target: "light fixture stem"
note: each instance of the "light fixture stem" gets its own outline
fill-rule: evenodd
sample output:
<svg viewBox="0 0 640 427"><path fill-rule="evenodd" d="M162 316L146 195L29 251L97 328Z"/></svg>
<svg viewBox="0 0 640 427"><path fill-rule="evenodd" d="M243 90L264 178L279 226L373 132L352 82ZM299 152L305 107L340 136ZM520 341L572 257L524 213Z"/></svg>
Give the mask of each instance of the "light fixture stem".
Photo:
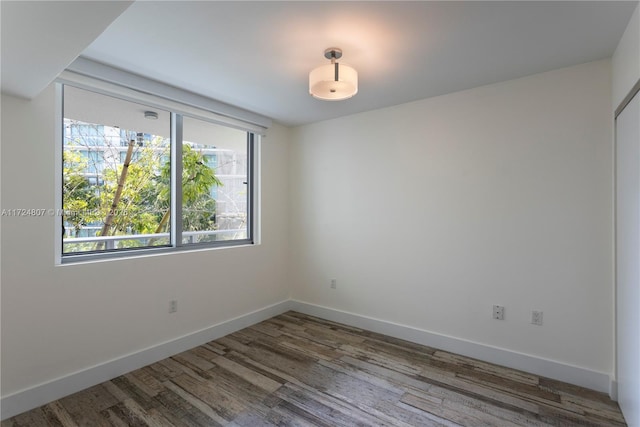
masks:
<svg viewBox="0 0 640 427"><path fill-rule="evenodd" d="M334 81L339 81L339 66L337 61L336 60L338 55L337 54L336 50L331 50L330 52L330 56L331 64L334 65Z"/></svg>

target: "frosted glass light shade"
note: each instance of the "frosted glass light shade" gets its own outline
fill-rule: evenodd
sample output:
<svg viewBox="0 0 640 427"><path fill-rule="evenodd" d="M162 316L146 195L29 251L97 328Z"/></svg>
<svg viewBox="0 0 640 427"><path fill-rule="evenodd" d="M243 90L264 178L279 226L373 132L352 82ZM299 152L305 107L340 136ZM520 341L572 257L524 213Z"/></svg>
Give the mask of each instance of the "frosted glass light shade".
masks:
<svg viewBox="0 0 640 427"><path fill-rule="evenodd" d="M333 101L348 99L356 94L358 90L358 76L356 70L351 67L339 63L339 79L335 82L335 64L330 64L318 67L311 71L309 75L309 92L313 97L324 100Z"/></svg>

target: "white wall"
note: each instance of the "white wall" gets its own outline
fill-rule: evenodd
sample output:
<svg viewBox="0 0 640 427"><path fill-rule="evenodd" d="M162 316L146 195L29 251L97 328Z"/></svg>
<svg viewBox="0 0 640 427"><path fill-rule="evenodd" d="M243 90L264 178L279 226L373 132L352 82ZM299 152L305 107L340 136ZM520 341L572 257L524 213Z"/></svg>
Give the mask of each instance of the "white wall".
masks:
<svg viewBox="0 0 640 427"><path fill-rule="evenodd" d="M632 102L619 114L616 123L616 201L617 294L617 372L619 401L629 425L633 427L640 427L640 267L637 263L640 259L640 96L636 95Z"/></svg>
<svg viewBox="0 0 640 427"><path fill-rule="evenodd" d="M612 58L613 94L613 104L614 110L619 105L630 90L640 77L640 6L637 6L621 39Z"/></svg>
<svg viewBox="0 0 640 427"><path fill-rule="evenodd" d="M617 364L618 400L629 427L640 427L640 273L638 269L638 261L640 257L640 198L640 106L637 94L632 102L623 110L616 123L616 205L617 227L616 231L617 303ZM615 110L640 78L640 5L635 11L621 40L613 56L613 107Z"/></svg>
<svg viewBox="0 0 640 427"><path fill-rule="evenodd" d="M288 193L281 190L288 186L288 130L275 124L262 146L262 245L232 248L84 264L54 266L54 219L50 217L4 217L2 223L2 397L7 396L42 383L166 342L289 298L286 270L286 258L288 253L287 214ZM54 89L50 87L32 101L2 95L2 208L54 208ZM178 313L169 314L167 302L172 299L178 299Z"/></svg>
<svg viewBox="0 0 640 427"><path fill-rule="evenodd" d="M604 60L457 93L300 127L293 130L291 162L291 255L293 299L404 325L612 375L613 371L613 231L611 87L610 61ZM544 310L544 326L529 324L531 309ZM505 321L491 319L492 304L505 305ZM330 278L337 278L337 290L329 289Z"/></svg>

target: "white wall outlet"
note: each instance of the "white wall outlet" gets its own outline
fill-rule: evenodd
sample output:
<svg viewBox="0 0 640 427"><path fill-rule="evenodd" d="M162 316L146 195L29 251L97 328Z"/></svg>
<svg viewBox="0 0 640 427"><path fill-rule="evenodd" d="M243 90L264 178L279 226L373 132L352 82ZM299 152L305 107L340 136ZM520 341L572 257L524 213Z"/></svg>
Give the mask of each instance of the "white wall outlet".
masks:
<svg viewBox="0 0 640 427"><path fill-rule="evenodd" d="M543 311L539 310L532 310L531 315L531 324L537 325L540 326L543 324Z"/></svg>
<svg viewBox="0 0 640 427"><path fill-rule="evenodd" d="M336 289L337 285L337 279L333 278L330 281L330 288L332 289Z"/></svg>
<svg viewBox="0 0 640 427"><path fill-rule="evenodd" d="M504 320L504 306L496 305L494 305L493 308L493 319L500 320Z"/></svg>
<svg viewBox="0 0 640 427"><path fill-rule="evenodd" d="M173 313L177 312L177 300L171 300L169 303L169 313Z"/></svg>

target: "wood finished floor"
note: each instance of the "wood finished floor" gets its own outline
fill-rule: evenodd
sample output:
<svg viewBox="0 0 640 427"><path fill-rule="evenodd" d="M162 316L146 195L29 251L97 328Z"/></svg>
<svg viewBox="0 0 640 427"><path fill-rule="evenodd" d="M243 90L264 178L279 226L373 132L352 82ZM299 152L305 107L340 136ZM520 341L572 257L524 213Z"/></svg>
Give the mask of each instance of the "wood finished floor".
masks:
<svg viewBox="0 0 640 427"><path fill-rule="evenodd" d="M604 394L419 345L293 312L289 312L261 323L4 421L2 427L35 426L323 426L519 426L625 426L618 405Z"/></svg>

